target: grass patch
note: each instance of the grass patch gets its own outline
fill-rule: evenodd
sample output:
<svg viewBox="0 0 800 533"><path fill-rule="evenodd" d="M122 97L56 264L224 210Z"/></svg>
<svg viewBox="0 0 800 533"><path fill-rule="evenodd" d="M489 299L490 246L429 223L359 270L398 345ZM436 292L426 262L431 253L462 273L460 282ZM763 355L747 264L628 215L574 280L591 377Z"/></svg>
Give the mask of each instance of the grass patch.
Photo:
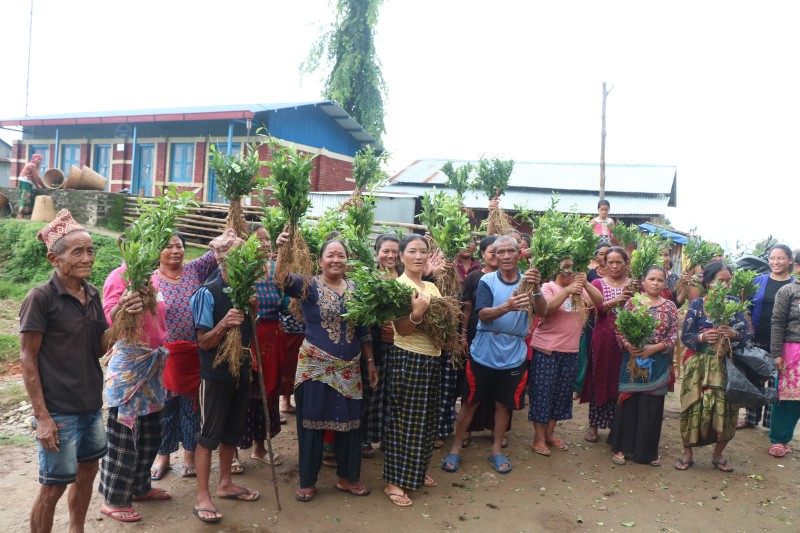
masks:
<svg viewBox="0 0 800 533"><path fill-rule="evenodd" d="M209 251L208 249L201 248L188 245L185 249L185 261L190 261L199 257L203 255Z"/></svg>
<svg viewBox="0 0 800 533"><path fill-rule="evenodd" d="M12 407L17 406L20 402L28 400L28 396L25 388L23 384L19 382L10 382L0 385L0 410L4 411Z"/></svg>
<svg viewBox="0 0 800 533"><path fill-rule="evenodd" d="M13 435L0 435L0 446L28 447L34 444L36 439L31 435L22 435L17 434Z"/></svg>
<svg viewBox="0 0 800 533"><path fill-rule="evenodd" d="M0 334L0 374L5 372L6 365L19 359L19 339L17 335Z"/></svg>

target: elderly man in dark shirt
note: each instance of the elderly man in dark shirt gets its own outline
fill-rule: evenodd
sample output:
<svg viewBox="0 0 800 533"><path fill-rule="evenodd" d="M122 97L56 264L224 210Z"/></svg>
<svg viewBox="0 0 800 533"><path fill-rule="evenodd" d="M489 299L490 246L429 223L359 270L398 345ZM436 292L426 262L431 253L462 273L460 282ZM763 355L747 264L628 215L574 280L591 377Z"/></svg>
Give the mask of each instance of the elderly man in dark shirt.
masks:
<svg viewBox="0 0 800 533"><path fill-rule="evenodd" d="M104 316L98 289L85 280L91 276L94 259L94 249L91 236L75 222L68 210L63 210L36 235L48 247L47 258L54 267L50 280L32 289L25 298L20 311L20 355L23 378L33 408L39 452L39 474L40 490L33 504L29 528L35 532L49 532L52 528L55 508L67 485L71 485L68 500L71 532L82 532L99 460L107 452L102 413L102 388L103 376L99 360L106 351L108 326ZM141 298L129 302L129 311L136 312L134 306L141 306Z"/></svg>

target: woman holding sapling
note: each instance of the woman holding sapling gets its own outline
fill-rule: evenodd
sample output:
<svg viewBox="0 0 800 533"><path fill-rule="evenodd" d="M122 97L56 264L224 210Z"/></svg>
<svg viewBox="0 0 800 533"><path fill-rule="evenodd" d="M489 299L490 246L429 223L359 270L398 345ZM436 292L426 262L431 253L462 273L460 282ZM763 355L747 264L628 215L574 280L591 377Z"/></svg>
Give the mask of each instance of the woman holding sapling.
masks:
<svg viewBox="0 0 800 533"><path fill-rule="evenodd" d="M285 294L299 299L306 322L306 337L300 349L294 391L296 406L300 475L300 486L294 495L297 500L307 502L314 498L319 471L322 464L323 440L326 430L333 430L338 478L335 489L357 496L367 496L371 491L360 482L362 431L361 425L363 389L360 364L367 365L371 387L378 385L378 374L373 358L372 341L368 327L357 325L341 318L355 290L353 282L344 278L348 256L344 243L331 239L322 246L320 256L321 275L316 276L289 274L283 282ZM282 233L277 242L279 247L288 243L289 233ZM279 254L275 272L280 271L282 258Z"/></svg>
<svg viewBox="0 0 800 533"><path fill-rule="evenodd" d="M685 318L681 339L687 348L683 361L683 372L680 396L681 404L680 425L685 454L674 465L677 470L686 470L693 466L693 447L715 444L712 456L712 463L715 468L724 472L730 472L734 470L722 456L724 449L735 434L738 409L725 400L725 389L727 381L724 359L716 354L715 345L724 337L730 340L747 340L751 337L745 313L737 312L728 324L713 324L706 313L705 307L709 295L692 300ZM706 290L718 281L726 289L732 277L731 269L720 260L707 265L703 271L703 285ZM744 329L738 330L732 329L735 324L744 325ZM729 295L728 300L739 301Z"/></svg>
<svg viewBox="0 0 800 533"><path fill-rule="evenodd" d="M538 454L549 456L551 452L548 446L553 446L560 450L568 450L568 444L555 437L554 432L557 421L572 419L572 393L578 370L578 354L584 317L573 301L573 295L583 298L588 307L601 305L604 297L595 286L587 282L586 274L582 272L573 272L573 259L567 258L560 263L560 269L554 280L544 284L541 291L547 305L546 314L541 317L532 337L533 356L530 363L529 385L530 405L528 418L533 424L535 432L532 448Z"/></svg>
<svg viewBox="0 0 800 533"><path fill-rule="evenodd" d="M605 256L606 276L591 282L603 296L603 303L596 308L596 321L592 336L591 353L581 397L582 402L589 401L589 426L583 438L589 442L596 442L598 438L598 428L608 428L612 422L619 392L618 387L619 371L622 359L622 353L615 336L616 332L615 326L616 310L624 306L633 295L628 274L628 254L624 249L615 246L608 249Z"/></svg>
<svg viewBox="0 0 800 533"><path fill-rule="evenodd" d="M182 443L184 451L183 477L196 477L194 454L196 443L196 436L200 429L197 398L200 381L200 366L195 329L189 302L192 295L217 269L214 251L210 251L197 259L184 263L185 251L185 238L179 233L175 233L161 253L159 266L152 276L153 285L163 296L166 307L166 333L165 346L169 352L164 371L164 387L166 391L166 400L163 411L161 444L150 471L151 479L159 480L170 470L170 455L176 452Z"/></svg>
<svg viewBox="0 0 800 533"><path fill-rule="evenodd" d="M759 288L752 299L751 314L752 323L754 330L754 345L767 351L771 351L771 331L773 311L778 290L794 281L791 274L793 259L792 250L784 244L775 244L769 254L769 262L770 272L756 277L753 282ZM770 428L770 406L747 408L746 420L737 423L737 430L756 426L761 422L763 408L763 424L764 428ZM774 388L774 382L770 380L769 386Z"/></svg>
<svg viewBox="0 0 800 533"><path fill-rule="evenodd" d="M371 458L376 455L371 443L383 441L383 431L386 372L386 352L394 341L394 330L392 324L389 322L379 327L372 328L373 349L374 361L379 373L379 380L377 386L373 388L364 388L364 402L362 420L362 449L361 453L363 458ZM399 275L399 252L400 240L397 236L390 234L383 234L378 237L375 242L377 265L379 272L386 277L396 279ZM367 381L366 369L362 366L362 381Z"/></svg>
<svg viewBox="0 0 800 533"><path fill-rule="evenodd" d="M398 282L414 288L409 316L394 321L394 345L390 346L386 358L387 371L384 444L385 448L384 479L387 483L384 491L393 503L404 508L413 504L406 491L436 486L436 482L426 474L432 455L436 435L440 401L439 390L441 371L441 352L427 335L416 329L430 305L431 299L441 296L434 283L422 281L429 255L429 245L426 239L416 234L410 234L401 241L399 249L404 273L398 278Z"/></svg>
<svg viewBox="0 0 800 533"><path fill-rule="evenodd" d="M632 312L640 305L646 306L646 312L655 329L648 338L635 340L634 335L644 336L639 330L642 326L636 323L631 331L623 333L624 326L618 326L616 337L624 352L619 377L619 390L620 396L609 438L613 453L612 462L624 466L627 456L637 463L660 466L659 443L663 417L665 398L671 378L672 354L677 338L678 313L674 303L662 295L666 280L666 271L661 267L653 265L648 268L643 278L643 295L636 298L637 302L629 300L624 307L625 312Z"/></svg>

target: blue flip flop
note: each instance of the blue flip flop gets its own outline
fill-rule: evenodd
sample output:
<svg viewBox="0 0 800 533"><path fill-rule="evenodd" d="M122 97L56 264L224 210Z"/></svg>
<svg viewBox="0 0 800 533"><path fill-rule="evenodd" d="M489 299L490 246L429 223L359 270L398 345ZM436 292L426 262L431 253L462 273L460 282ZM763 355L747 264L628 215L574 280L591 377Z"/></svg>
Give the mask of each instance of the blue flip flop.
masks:
<svg viewBox="0 0 800 533"><path fill-rule="evenodd" d="M489 460L493 465L495 470L499 473L504 474L509 472L512 470L512 466L508 458L503 454L498 454L489 456ZM505 464L509 466L505 469L501 469L501 466Z"/></svg>
<svg viewBox="0 0 800 533"><path fill-rule="evenodd" d="M458 472L462 458L460 455L451 453L446 456L441 464L441 469L447 472L453 473ZM448 466L448 462L451 466Z"/></svg>

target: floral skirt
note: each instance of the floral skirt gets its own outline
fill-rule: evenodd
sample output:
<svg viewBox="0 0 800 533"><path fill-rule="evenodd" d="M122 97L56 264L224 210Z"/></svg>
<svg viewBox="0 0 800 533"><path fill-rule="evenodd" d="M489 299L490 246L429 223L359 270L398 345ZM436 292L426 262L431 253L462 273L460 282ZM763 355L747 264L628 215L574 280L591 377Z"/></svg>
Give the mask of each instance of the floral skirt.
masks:
<svg viewBox="0 0 800 533"><path fill-rule="evenodd" d="M738 408L725 400L725 389L727 378L724 362L714 354L696 353L688 358L684 366L680 395L681 408L680 427L684 447L702 446L731 440L735 433L738 416Z"/></svg>
<svg viewBox="0 0 800 533"><path fill-rule="evenodd" d="M33 192L33 188L31 184L27 182L20 181L18 186L19 188L19 199L20 203L19 208L19 213L25 215L31 214L34 200Z"/></svg>

